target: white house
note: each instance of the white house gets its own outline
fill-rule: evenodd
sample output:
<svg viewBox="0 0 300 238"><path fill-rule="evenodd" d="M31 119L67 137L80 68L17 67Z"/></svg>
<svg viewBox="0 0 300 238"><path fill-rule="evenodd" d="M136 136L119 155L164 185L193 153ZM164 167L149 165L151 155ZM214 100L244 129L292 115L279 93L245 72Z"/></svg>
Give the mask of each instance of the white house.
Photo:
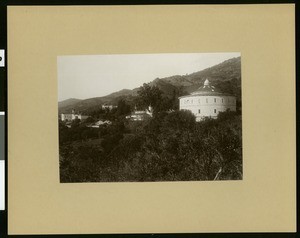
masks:
<svg viewBox="0 0 300 238"><path fill-rule="evenodd" d="M236 97L232 95L218 91L215 87L211 85L208 79L206 79L203 86L201 86L198 90L194 92L189 95L179 97L179 106L180 110L188 110L192 112L196 116L196 120L199 121L206 117L217 118L219 112L223 112L227 110L236 111Z"/></svg>
<svg viewBox="0 0 300 238"><path fill-rule="evenodd" d="M111 125L112 123L112 122L108 120L102 121L104 120L100 120L96 122L87 126L87 127L98 128L101 126L106 125Z"/></svg>
<svg viewBox="0 0 300 238"><path fill-rule="evenodd" d="M79 113L76 113L75 110L74 111L73 109L71 114L67 114L63 113L61 115L61 120L64 121L72 121L76 119L84 120L88 118L90 116L86 116Z"/></svg>
<svg viewBox="0 0 300 238"><path fill-rule="evenodd" d="M152 107L150 106L147 108L149 109L143 110L138 111L135 107L135 111L130 114L131 115L126 116L126 119L129 119L133 121L142 121L146 119L147 118L152 117L153 113Z"/></svg>
<svg viewBox="0 0 300 238"><path fill-rule="evenodd" d="M112 110L113 108L117 108L117 106L113 105L103 104L102 107L103 110L106 109Z"/></svg>

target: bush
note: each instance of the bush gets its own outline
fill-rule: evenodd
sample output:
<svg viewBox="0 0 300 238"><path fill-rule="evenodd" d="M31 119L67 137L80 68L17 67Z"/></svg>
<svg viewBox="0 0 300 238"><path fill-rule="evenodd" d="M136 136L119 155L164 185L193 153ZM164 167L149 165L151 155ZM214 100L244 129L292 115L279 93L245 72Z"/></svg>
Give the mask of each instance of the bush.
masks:
<svg viewBox="0 0 300 238"><path fill-rule="evenodd" d="M65 143L65 147L61 151L61 166L64 180L73 181L164 181L219 180L242 179L242 139L241 116L233 112L226 112L220 113L218 119L206 119L197 123L193 114L188 111L175 111L170 113L159 112L147 121L139 122L125 122L120 119L116 121L111 125L94 130L88 130L79 126L70 129L60 124L61 139L69 141ZM103 139L99 148L91 146L71 148L70 143L74 143L78 137L82 139L95 138L98 134Z"/></svg>

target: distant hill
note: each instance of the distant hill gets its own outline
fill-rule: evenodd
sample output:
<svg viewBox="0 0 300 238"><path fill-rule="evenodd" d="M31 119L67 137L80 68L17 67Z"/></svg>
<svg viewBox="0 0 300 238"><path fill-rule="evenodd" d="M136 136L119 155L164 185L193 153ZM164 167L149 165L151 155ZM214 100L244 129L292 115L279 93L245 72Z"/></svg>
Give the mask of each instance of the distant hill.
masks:
<svg viewBox="0 0 300 238"><path fill-rule="evenodd" d="M194 91L198 88L203 85L205 79L209 79L212 84L217 87L224 92L231 93L238 96L240 92L241 80L241 59L242 58L238 57L227 60L222 63L200 71L187 75L182 76L178 75L165 78L159 79L154 80L153 83L160 87L161 80L165 82L164 86L160 89L164 91L164 88L166 88L166 84L168 83L174 87L178 88L180 87L189 94ZM233 85L228 87L228 83ZM168 94L168 90L166 90L167 95Z"/></svg>
<svg viewBox="0 0 300 238"><path fill-rule="evenodd" d="M219 64L206 69L186 75L176 75L169 77L154 79L150 84L158 87L162 91L165 96L172 97L176 91L176 95L183 95L188 94L194 91L198 88L203 85L205 79L209 79L212 84L224 92L233 94L237 96L237 103L239 107L241 104L241 58L237 57L225 61ZM130 102L137 95L138 87L132 90L128 89L124 89L113 93L103 97L97 97L83 100L73 99L69 99L59 103L59 112L69 112L73 109L83 112L100 108L102 104L106 103L116 105L119 99L124 99Z"/></svg>
<svg viewBox="0 0 300 238"><path fill-rule="evenodd" d="M83 113L84 113L91 110L96 110L100 108L104 104L108 104L117 105L117 102L121 99L126 99L132 96L136 96L137 94L138 89L131 90L127 89L124 89L117 92L115 92L106 96L100 97L91 98L83 100L75 101L72 103L71 99L66 100L62 102L59 102L58 109L59 109L59 113L69 113L74 109ZM71 103L63 103L67 101Z"/></svg>
<svg viewBox="0 0 300 238"><path fill-rule="evenodd" d="M82 100L79 99L72 98L62 101L58 102L58 107L60 108L65 107L69 107L67 106L73 105L79 102L80 101Z"/></svg>
<svg viewBox="0 0 300 238"><path fill-rule="evenodd" d="M122 90L112 93L104 97L109 98L114 98L118 97L123 96L133 95L134 94L134 90L126 89L122 89Z"/></svg>

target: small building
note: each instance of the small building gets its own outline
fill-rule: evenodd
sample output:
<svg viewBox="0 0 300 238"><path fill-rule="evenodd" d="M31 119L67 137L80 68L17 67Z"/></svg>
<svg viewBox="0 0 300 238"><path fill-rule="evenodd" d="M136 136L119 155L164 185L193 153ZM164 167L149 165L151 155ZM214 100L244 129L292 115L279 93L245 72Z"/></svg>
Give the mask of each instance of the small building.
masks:
<svg viewBox="0 0 300 238"><path fill-rule="evenodd" d="M117 108L117 106L113 105L103 104L102 107L103 110L108 109L108 110L112 110L113 108Z"/></svg>
<svg viewBox="0 0 300 238"><path fill-rule="evenodd" d="M100 120L96 122L87 126L87 127L98 128L101 126L107 125L111 125L112 123L112 122L108 120L102 121L104 120Z"/></svg>
<svg viewBox="0 0 300 238"><path fill-rule="evenodd" d="M152 111L153 111L151 106L149 106L148 109L144 110L138 110L134 109L136 110L129 115L125 117L127 118L125 119L128 119L134 121L142 121L146 119L147 118L152 117L153 113Z"/></svg>
<svg viewBox="0 0 300 238"><path fill-rule="evenodd" d="M85 120L90 116L82 115L82 114L78 112L77 114L74 109L73 109L71 114L62 113L61 116L61 121L72 121L76 119Z"/></svg>
<svg viewBox="0 0 300 238"><path fill-rule="evenodd" d="M211 84L208 79L206 79L203 86L200 87L197 91L193 92L189 95L179 97L179 106L180 110L188 110L192 112L196 117L196 121L200 121L206 117L217 118L219 112L223 112L228 110L232 111L236 111L236 98L234 95L223 93L218 90L213 86Z"/></svg>

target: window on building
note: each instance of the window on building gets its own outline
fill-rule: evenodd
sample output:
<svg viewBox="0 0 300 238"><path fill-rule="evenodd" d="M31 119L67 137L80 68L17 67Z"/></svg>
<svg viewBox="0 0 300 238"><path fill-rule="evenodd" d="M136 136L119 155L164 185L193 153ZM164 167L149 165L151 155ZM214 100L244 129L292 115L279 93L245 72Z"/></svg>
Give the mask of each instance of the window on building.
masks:
<svg viewBox="0 0 300 238"><path fill-rule="evenodd" d="M216 98L214 98L214 102L216 103Z"/></svg>
<svg viewBox="0 0 300 238"><path fill-rule="evenodd" d="M214 113L216 113L216 109L214 109Z"/></svg>
<svg viewBox="0 0 300 238"><path fill-rule="evenodd" d="M201 101L200 100L199 98L198 101L199 105Z"/></svg>
<svg viewBox="0 0 300 238"><path fill-rule="evenodd" d="M206 103L208 103L208 99L206 97Z"/></svg>
<svg viewBox="0 0 300 238"><path fill-rule="evenodd" d="M199 115L201 112L201 110L199 108L198 111Z"/></svg>

